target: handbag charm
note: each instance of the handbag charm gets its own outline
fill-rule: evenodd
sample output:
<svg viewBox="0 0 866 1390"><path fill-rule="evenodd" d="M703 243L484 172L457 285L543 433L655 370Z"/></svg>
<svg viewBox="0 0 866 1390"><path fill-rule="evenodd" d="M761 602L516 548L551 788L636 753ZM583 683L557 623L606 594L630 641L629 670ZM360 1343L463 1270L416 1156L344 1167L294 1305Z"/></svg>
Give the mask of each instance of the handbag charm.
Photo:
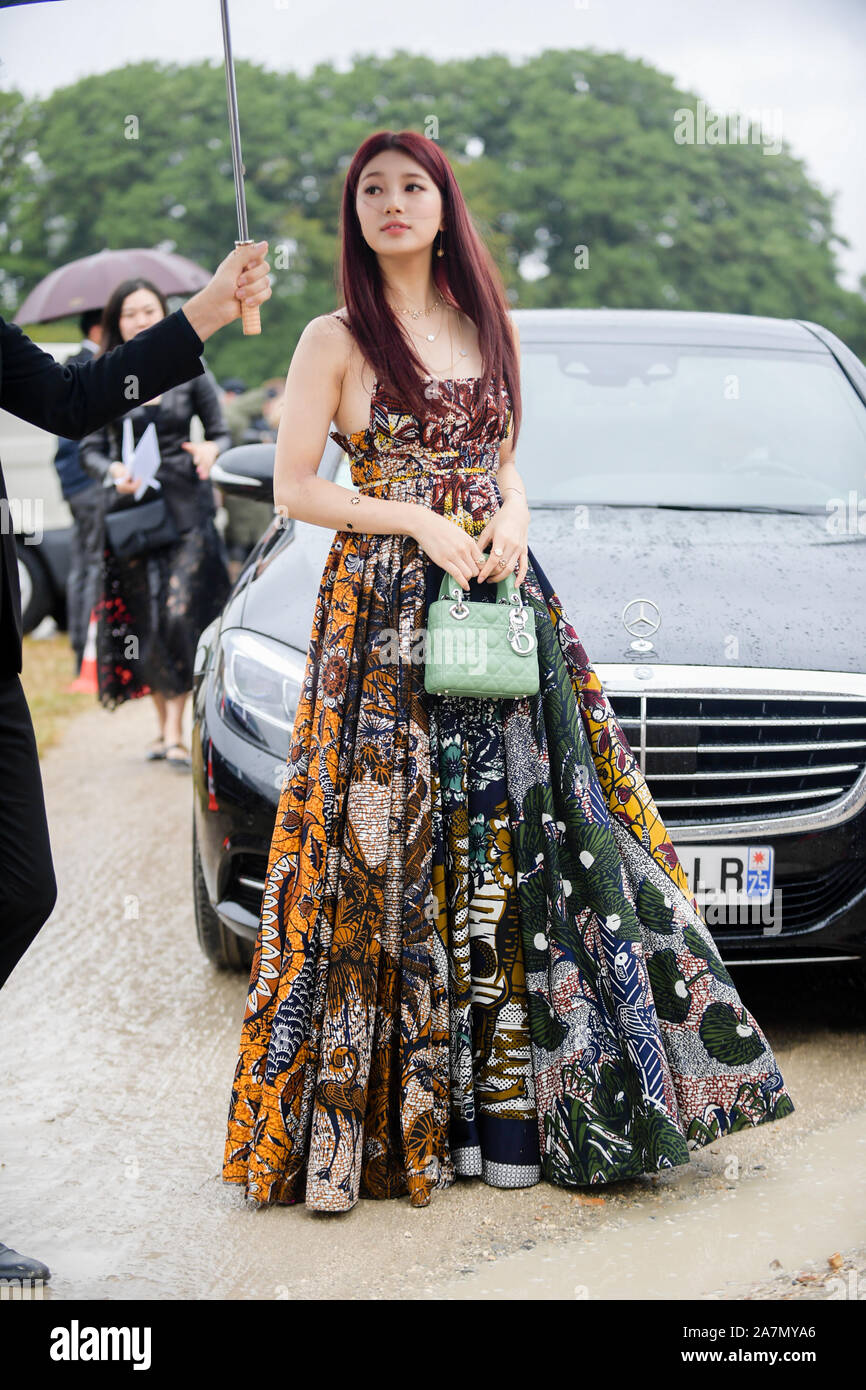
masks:
<svg viewBox="0 0 866 1390"><path fill-rule="evenodd" d="M507 635L510 643L515 650L521 654L528 654L536 645L534 630L530 632L526 630L529 614L518 593L517 597L519 605L510 604L508 631ZM522 645L524 641L526 645Z"/></svg>
<svg viewBox="0 0 866 1390"><path fill-rule="evenodd" d="M443 575L437 600L430 604L428 614L424 685L429 693L492 699L516 698L537 693L540 687L534 612L525 605L512 572L496 584L496 601L468 601L457 581L447 572Z"/></svg>

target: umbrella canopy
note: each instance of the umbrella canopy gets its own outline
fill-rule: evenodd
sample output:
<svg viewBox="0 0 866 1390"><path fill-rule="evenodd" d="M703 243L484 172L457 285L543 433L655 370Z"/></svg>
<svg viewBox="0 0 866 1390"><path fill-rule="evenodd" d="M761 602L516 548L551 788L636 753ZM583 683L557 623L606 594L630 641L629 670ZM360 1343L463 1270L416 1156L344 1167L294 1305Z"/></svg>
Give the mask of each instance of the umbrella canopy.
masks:
<svg viewBox="0 0 866 1390"><path fill-rule="evenodd" d="M87 310L102 309L116 286L125 279L139 277L149 278L165 296L195 293L210 281L210 273L190 259L173 253L145 247L102 251L70 262L49 273L26 297L13 321L19 324L29 324L78 315Z"/></svg>

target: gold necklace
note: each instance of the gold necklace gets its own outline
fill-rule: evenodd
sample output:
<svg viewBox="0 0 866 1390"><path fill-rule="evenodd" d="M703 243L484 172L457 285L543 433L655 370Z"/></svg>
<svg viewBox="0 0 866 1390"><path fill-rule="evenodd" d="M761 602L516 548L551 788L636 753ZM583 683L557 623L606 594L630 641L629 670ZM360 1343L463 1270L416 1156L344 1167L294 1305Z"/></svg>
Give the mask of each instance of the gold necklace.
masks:
<svg viewBox="0 0 866 1390"><path fill-rule="evenodd" d="M440 304L444 302L438 293L432 305L425 309L414 309L410 307L402 307L401 312L408 315L415 320L423 315L429 316L435 309Z"/></svg>
<svg viewBox="0 0 866 1390"><path fill-rule="evenodd" d="M440 324L435 333L427 333L423 335L423 339L427 342L435 342L441 333L446 322L451 322L447 312L447 306L444 307L446 311ZM409 336L419 342L422 340L422 335L415 333L407 323L404 327Z"/></svg>
<svg viewBox="0 0 866 1390"><path fill-rule="evenodd" d="M454 361L453 339L451 334L450 317L449 320L449 345L451 352L451 356L449 366L449 370L453 371ZM434 377L431 372L431 379L438 380L442 380L440 374L436 373ZM459 351L461 357L467 356L466 351L461 348ZM451 380L457 379L452 377Z"/></svg>
<svg viewBox="0 0 866 1390"><path fill-rule="evenodd" d="M444 304L440 296L437 297L445 310L445 316L436 333L423 335L427 342L435 342L441 332L446 320L448 321L450 356L449 370L453 371L454 359L453 339L451 332L451 319L449 310L452 306ZM416 334L407 324L406 331L417 341L421 340L420 335ZM458 350L460 358L465 358L468 351L461 346ZM431 373L431 379L441 379L440 374L436 372L435 376ZM418 318L424 311L416 311L412 316ZM432 312L435 305L426 313ZM406 313L413 312L408 310L402 310Z"/></svg>
<svg viewBox="0 0 866 1390"><path fill-rule="evenodd" d="M426 309L414 309L410 307L402 307L400 312L416 320L423 316L428 317L440 305L444 304L441 295L437 293L436 299L430 307ZM441 325L436 334L425 334L428 341L434 341L441 330Z"/></svg>

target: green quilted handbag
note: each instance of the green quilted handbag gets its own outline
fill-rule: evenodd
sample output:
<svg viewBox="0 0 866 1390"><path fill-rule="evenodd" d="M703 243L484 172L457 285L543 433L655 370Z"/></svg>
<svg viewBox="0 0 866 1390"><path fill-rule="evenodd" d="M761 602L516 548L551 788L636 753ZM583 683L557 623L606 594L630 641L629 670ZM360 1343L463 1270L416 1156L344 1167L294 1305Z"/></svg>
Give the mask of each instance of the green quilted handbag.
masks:
<svg viewBox="0 0 866 1390"><path fill-rule="evenodd" d="M524 604L513 571L496 584L497 601L467 601L459 583L446 571L441 582L438 598L429 604L427 620L424 685L428 693L491 699L516 698L537 693L540 687L534 612Z"/></svg>

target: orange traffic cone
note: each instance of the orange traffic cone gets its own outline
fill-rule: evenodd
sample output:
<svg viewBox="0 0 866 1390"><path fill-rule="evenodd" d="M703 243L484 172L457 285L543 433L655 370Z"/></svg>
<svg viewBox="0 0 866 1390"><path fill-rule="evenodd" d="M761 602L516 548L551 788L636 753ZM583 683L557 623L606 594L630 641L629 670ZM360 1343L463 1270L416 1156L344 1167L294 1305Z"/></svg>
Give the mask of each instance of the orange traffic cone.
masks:
<svg viewBox="0 0 866 1390"><path fill-rule="evenodd" d="M97 657L96 642L97 624L95 607L91 611L82 662L79 674L66 689L71 692L98 693Z"/></svg>

